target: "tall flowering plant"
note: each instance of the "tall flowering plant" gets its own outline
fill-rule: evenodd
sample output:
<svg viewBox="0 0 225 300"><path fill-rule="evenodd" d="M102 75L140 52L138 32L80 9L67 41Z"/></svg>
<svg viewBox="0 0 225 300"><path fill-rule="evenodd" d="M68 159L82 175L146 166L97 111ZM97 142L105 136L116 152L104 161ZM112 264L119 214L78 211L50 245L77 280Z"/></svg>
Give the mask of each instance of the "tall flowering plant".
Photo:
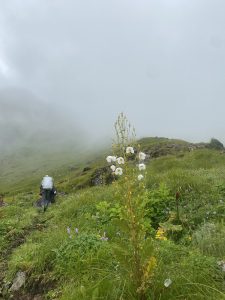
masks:
<svg viewBox="0 0 225 300"><path fill-rule="evenodd" d="M116 141L113 145L113 154L106 158L113 175L120 178L114 184L120 200L121 210L119 226L122 233L120 242L120 246L115 247L115 251L122 267L129 279L131 289L135 299L147 300L147 293L151 283L151 279L156 265L156 260L153 255L153 249L151 239L147 238L150 225L146 218L146 204L148 200L147 193L145 186L146 167L145 163L146 155L144 152L140 151L140 147L136 145L135 138L135 131L131 126L124 114L120 114L115 124L116 134Z"/></svg>

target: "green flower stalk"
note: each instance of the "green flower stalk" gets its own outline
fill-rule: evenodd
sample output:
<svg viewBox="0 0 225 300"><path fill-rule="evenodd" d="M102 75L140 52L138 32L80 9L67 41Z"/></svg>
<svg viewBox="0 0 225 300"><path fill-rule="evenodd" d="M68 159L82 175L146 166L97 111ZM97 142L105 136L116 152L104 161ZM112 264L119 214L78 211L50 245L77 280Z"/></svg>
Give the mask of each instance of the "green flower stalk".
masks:
<svg viewBox="0 0 225 300"><path fill-rule="evenodd" d="M145 217L146 213L145 207L148 200L145 185L145 178L146 166L144 162L146 155L145 153L138 151L138 147L135 140L135 131L128 121L125 115L122 112L119 116L115 124L116 136L113 146L113 155L107 157L106 159L109 164L113 164L110 167L114 175L120 179L114 183L117 192L120 196L121 216L120 214L119 230L124 233L121 238L121 248L126 244L126 250L121 260L121 249L116 249L117 256L124 268L126 275L129 279L127 281L131 282L134 296L137 299L143 300L147 299L147 291L151 283L151 279L156 265L156 260L153 256L151 238L145 238L150 226Z"/></svg>

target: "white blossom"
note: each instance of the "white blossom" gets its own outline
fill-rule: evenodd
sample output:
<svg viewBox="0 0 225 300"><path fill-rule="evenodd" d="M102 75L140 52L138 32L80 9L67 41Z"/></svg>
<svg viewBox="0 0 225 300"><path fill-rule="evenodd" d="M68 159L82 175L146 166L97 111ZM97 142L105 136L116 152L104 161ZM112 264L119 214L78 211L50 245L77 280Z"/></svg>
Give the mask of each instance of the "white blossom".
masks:
<svg viewBox="0 0 225 300"><path fill-rule="evenodd" d="M106 160L107 160L108 163L116 162L117 159L116 156L107 156Z"/></svg>
<svg viewBox="0 0 225 300"><path fill-rule="evenodd" d="M166 287L168 287L172 284L172 280L169 278L164 281L164 286Z"/></svg>
<svg viewBox="0 0 225 300"><path fill-rule="evenodd" d="M141 174L138 175L138 180L140 181L145 177Z"/></svg>
<svg viewBox="0 0 225 300"><path fill-rule="evenodd" d="M70 236L71 232L71 228L69 227L67 227L67 232Z"/></svg>
<svg viewBox="0 0 225 300"><path fill-rule="evenodd" d="M117 166L113 165L110 167L113 172L115 172L116 168L116 167Z"/></svg>
<svg viewBox="0 0 225 300"><path fill-rule="evenodd" d="M109 163L113 162L112 161L112 156L107 156L106 161Z"/></svg>
<svg viewBox="0 0 225 300"><path fill-rule="evenodd" d="M122 157L121 157L117 158L118 165L119 164L124 164L124 158Z"/></svg>
<svg viewBox="0 0 225 300"><path fill-rule="evenodd" d="M123 172L122 168L118 167L120 168L116 168L115 173L115 175L117 175L121 176L123 173Z"/></svg>
<svg viewBox="0 0 225 300"><path fill-rule="evenodd" d="M218 267L219 265L224 273L225 271L225 261L217 261Z"/></svg>
<svg viewBox="0 0 225 300"><path fill-rule="evenodd" d="M146 165L143 163L142 163L138 165L139 170L142 171L140 170L145 170L146 169Z"/></svg>
<svg viewBox="0 0 225 300"><path fill-rule="evenodd" d="M126 153L128 154L132 153L130 154L134 154L134 148L132 147L127 147L126 149Z"/></svg>
<svg viewBox="0 0 225 300"><path fill-rule="evenodd" d="M117 161L117 157L116 156L112 156L111 159L112 162L116 162Z"/></svg>
<svg viewBox="0 0 225 300"><path fill-rule="evenodd" d="M139 155L139 160L145 160L146 156L146 154L142 152L140 152Z"/></svg>

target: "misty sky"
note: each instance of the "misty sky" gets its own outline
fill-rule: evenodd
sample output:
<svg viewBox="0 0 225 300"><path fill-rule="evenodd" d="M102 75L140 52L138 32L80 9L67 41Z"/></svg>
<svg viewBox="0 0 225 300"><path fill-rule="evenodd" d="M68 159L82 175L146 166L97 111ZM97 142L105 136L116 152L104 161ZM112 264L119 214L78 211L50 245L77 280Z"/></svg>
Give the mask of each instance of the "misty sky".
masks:
<svg viewBox="0 0 225 300"><path fill-rule="evenodd" d="M134 125L139 136L161 136L181 138L193 141L207 141L213 136L225 142L225 0L68 0L0 0L0 89L16 89L26 90L40 100L59 106L66 118L73 118L92 135L97 137L111 134L116 116L122 110Z"/></svg>

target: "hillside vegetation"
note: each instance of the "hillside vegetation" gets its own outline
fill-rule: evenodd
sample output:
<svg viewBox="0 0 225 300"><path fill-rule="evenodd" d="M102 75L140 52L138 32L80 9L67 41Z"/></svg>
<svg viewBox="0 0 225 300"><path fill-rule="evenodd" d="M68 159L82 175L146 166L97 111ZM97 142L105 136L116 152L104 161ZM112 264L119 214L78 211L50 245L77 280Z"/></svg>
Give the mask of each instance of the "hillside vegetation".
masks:
<svg viewBox="0 0 225 300"><path fill-rule="evenodd" d="M146 232L140 248L143 261L143 283L138 289L134 286L138 279L133 277L134 272L132 268L133 255L128 233L122 214L123 181L122 176L112 181L110 169L105 159L107 152L102 150L98 155L80 157L79 162L71 153L60 158L60 154L41 162L36 160L34 155L29 156L26 164L21 164L21 155L18 160L12 159L2 160L3 171L0 180L1 188L5 195L4 206L0 207L0 250L1 254L0 269L0 294L3 299L58 299L62 300L91 299L130 299L168 300L172 299L221 300L225 298L225 154L219 150L214 149L202 144L191 144L184 141L159 138L144 138L139 141L140 149L147 154L145 177L143 183L144 189L142 209L144 222L140 230ZM39 183L45 164L49 164L47 170L54 176L58 194L55 204L51 205L45 213L33 205L38 198ZM10 289L19 271L25 273L25 284L15 292ZM30 169L30 161L36 161L36 165ZM135 167L135 163L130 159L129 164Z"/></svg>

